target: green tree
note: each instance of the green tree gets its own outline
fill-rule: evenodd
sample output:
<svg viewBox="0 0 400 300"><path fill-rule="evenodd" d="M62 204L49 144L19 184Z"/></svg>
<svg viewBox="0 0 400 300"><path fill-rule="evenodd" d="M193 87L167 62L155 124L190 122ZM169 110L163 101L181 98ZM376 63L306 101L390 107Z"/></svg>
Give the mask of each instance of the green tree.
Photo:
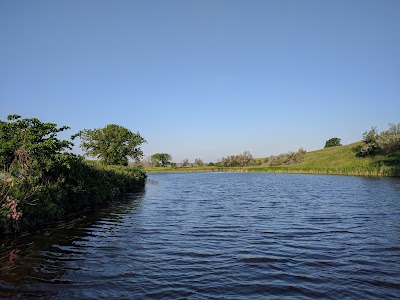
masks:
<svg viewBox="0 0 400 300"><path fill-rule="evenodd" d="M171 164L172 157L170 154L164 153L156 153L151 156L151 161L154 166L159 167L161 166L165 168L167 165Z"/></svg>
<svg viewBox="0 0 400 300"><path fill-rule="evenodd" d="M327 140L324 148L339 146L342 146L341 141L341 140L342 139L334 137L336 138L332 138L328 140Z"/></svg>
<svg viewBox="0 0 400 300"><path fill-rule="evenodd" d="M51 173L55 163L60 162L67 149L71 149L73 145L72 142L58 139L57 134L70 128L66 126L58 128L56 124L52 123L44 123L35 118L27 119L22 119L17 115L11 115L7 117L9 122L0 121L0 164L3 170L11 175L22 176L34 176L37 178L42 178Z"/></svg>
<svg viewBox="0 0 400 300"><path fill-rule="evenodd" d="M129 130L121 126L113 124L109 124L103 128L95 129L91 130L87 129L79 132L77 136L79 136L81 140L81 147L86 153L88 155L99 158L105 165L128 165L128 157L129 157L137 161L144 155L140 147L140 146L147 141L137 133L133 133Z"/></svg>

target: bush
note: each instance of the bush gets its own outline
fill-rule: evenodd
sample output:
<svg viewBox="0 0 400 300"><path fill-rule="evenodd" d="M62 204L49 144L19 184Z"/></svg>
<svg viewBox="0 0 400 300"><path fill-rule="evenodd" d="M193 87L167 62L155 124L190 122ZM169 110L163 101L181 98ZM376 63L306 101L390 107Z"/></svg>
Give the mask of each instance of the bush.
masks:
<svg viewBox="0 0 400 300"><path fill-rule="evenodd" d="M4 175L0 180L0 233L28 229L45 226L54 221L60 220L70 213L79 212L87 208L94 208L105 204L126 192L135 190L144 186L146 178L144 171L139 167L106 166L96 163L85 162L83 157L64 152L72 146L71 142L57 139L56 134L68 128L66 127L57 128L55 124L49 123L42 123L36 119L22 119L18 116L9 116L10 122L0 122L0 161L4 167Z"/></svg>
<svg viewBox="0 0 400 300"><path fill-rule="evenodd" d="M282 154L275 156L271 156L264 159L264 163L265 163L270 166L289 165L299 163L302 161L306 152L307 151L302 148L301 148L296 152L290 152Z"/></svg>
<svg viewBox="0 0 400 300"><path fill-rule="evenodd" d="M225 157L227 158L223 157L221 160L221 164L226 167L240 167L253 165L257 164L252 154L248 151L246 151L242 153L237 155L232 155Z"/></svg>
<svg viewBox="0 0 400 300"><path fill-rule="evenodd" d="M363 137L363 144L353 148L353 150L356 154L356 156L361 157L369 156L377 154L381 152L381 150L378 144L378 141L379 135L378 135L376 127L372 127L370 131L368 131L364 132Z"/></svg>
<svg viewBox="0 0 400 300"><path fill-rule="evenodd" d="M389 155L396 152L400 150L400 124L395 124L391 123L393 124L389 124L389 129L378 134L376 127L372 127L370 131L363 133L363 145L353 148L353 150L356 154L356 156L363 157L370 156L378 154L382 154Z"/></svg>

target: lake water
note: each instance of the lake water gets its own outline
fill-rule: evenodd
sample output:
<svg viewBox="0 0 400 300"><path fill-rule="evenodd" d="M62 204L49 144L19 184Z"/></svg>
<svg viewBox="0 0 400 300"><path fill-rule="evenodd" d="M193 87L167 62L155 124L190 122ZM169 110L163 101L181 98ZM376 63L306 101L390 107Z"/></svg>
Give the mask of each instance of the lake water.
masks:
<svg viewBox="0 0 400 300"><path fill-rule="evenodd" d="M1 241L0 248L0 297L64 299L309 299L400 299L400 179L312 175L253 173L178 173L174 174L150 174L144 192L131 195L122 203L76 220L14 240Z"/></svg>

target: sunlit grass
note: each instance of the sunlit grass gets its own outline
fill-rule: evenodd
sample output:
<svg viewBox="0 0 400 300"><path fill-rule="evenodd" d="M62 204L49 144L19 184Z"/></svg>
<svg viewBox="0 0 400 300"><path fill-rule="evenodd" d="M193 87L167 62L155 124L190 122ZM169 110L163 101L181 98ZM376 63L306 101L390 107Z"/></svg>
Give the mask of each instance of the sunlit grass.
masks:
<svg viewBox="0 0 400 300"><path fill-rule="evenodd" d="M323 174L351 175L370 176L400 176L400 169L382 165L383 156L370 157L364 158L356 157L352 149L356 146L362 143L358 142L343 146L332 147L309 152L306 153L302 162L290 165L270 166L263 164L258 166L242 167L225 167L207 166L186 168L146 168L146 172L154 172L158 173L163 172L265 172L288 173ZM263 161L263 157L259 160Z"/></svg>

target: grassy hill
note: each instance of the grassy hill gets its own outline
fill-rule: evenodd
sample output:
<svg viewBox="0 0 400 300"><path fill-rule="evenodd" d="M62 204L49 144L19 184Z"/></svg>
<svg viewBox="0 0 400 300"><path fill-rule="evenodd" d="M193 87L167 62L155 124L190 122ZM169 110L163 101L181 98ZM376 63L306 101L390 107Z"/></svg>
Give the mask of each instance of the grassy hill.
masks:
<svg viewBox="0 0 400 300"><path fill-rule="evenodd" d="M361 144L361 142L357 142L348 145L326 148L306 153L302 162L296 164L284 166L270 166L262 165L254 167L250 167L248 171L257 171L299 173L333 174L354 175L377 176L399 176L399 170L394 168L382 165L383 156L370 157L364 158L356 157L352 149L356 146Z"/></svg>
<svg viewBox="0 0 400 300"><path fill-rule="evenodd" d="M216 172L220 171L237 172L266 172L289 173L327 174L373 176L400 176L400 169L383 165L382 161L385 157L381 156L362 158L356 157L352 149L356 146L361 144L361 141L347 145L322 149L305 153L304 158L300 163L290 165L270 166L264 163L258 166L242 167L225 167L207 166L187 168L145 168L149 172ZM264 161L264 158L259 158L260 161Z"/></svg>

